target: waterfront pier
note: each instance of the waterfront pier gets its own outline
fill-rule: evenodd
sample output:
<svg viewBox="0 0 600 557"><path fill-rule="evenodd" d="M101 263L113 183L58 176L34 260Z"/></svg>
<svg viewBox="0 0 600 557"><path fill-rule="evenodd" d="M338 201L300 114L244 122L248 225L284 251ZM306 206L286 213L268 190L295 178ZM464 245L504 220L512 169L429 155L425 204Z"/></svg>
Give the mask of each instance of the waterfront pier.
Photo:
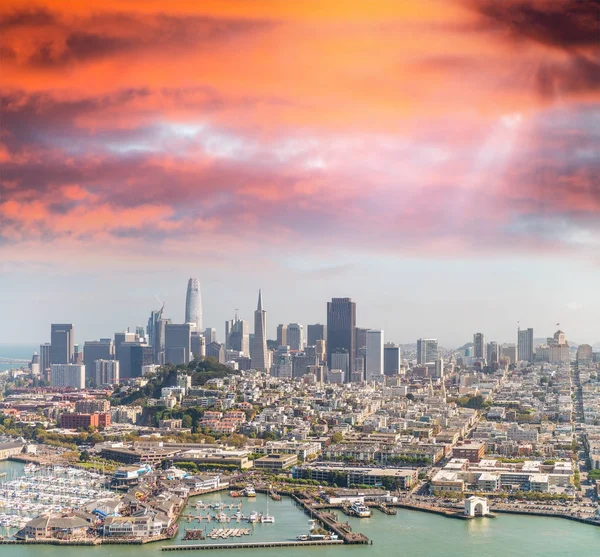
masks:
<svg viewBox="0 0 600 557"><path fill-rule="evenodd" d="M253 542L227 543L203 544L185 544L164 546L160 547L162 551L204 550L263 548L275 547L279 548L284 547L298 547L311 546L334 545L342 545L346 542L342 540L312 540L302 541L299 540L295 541L275 541Z"/></svg>

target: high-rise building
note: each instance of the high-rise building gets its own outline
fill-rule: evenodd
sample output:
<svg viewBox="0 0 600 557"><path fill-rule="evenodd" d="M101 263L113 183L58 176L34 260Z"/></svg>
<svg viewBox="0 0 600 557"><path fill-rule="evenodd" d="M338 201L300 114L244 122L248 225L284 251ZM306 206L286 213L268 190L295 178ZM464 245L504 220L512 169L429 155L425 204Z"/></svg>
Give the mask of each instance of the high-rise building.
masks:
<svg viewBox="0 0 600 557"><path fill-rule="evenodd" d="M152 343L154 363L158 364L162 364L166 363L165 346L165 331L166 325L172 323L171 319L167 319L160 317L162 318L156 320L155 324L153 345Z"/></svg>
<svg viewBox="0 0 600 557"><path fill-rule="evenodd" d="M342 382L350 382L350 375L349 371L350 365L350 360L348 352L336 352L331 355L331 369L341 370L343 379Z"/></svg>
<svg viewBox="0 0 600 557"><path fill-rule="evenodd" d="M166 363L170 363L176 365L190 363L191 343L191 332L192 326L190 323L178 324L169 323L165 325L165 355Z"/></svg>
<svg viewBox="0 0 600 557"><path fill-rule="evenodd" d="M276 350L274 357L274 363L272 369L272 376L283 379L291 379L293 376L293 357L287 345L282 345Z"/></svg>
<svg viewBox="0 0 600 557"><path fill-rule="evenodd" d="M124 332L118 332L114 334L114 343L115 359L120 360L121 356L120 352L122 344L127 343L133 343L137 342L137 335L128 331ZM121 369L121 373L123 376L123 369Z"/></svg>
<svg viewBox="0 0 600 557"><path fill-rule="evenodd" d="M309 324L307 327L307 346L316 346L317 340L322 340L326 341L326 326L323 324Z"/></svg>
<svg viewBox="0 0 600 557"><path fill-rule="evenodd" d="M206 345L206 357L214 358L216 360L223 365L225 362L225 350L222 344L215 341Z"/></svg>
<svg viewBox="0 0 600 557"><path fill-rule="evenodd" d="M72 362L74 354L74 328L73 324L51 324L51 335L50 362L53 364L67 364Z"/></svg>
<svg viewBox="0 0 600 557"><path fill-rule="evenodd" d="M297 323L291 323L287 325L287 344L292 351L298 351L303 349L304 345L304 330L303 326Z"/></svg>
<svg viewBox="0 0 600 557"><path fill-rule="evenodd" d="M499 363L499 347L497 341L492 341L486 344L486 359L489 364Z"/></svg>
<svg viewBox="0 0 600 557"><path fill-rule="evenodd" d="M252 363L252 368L256 370L260 370L269 371L269 357L267 352L266 335L266 312L263 307L262 294L261 290L259 290L257 310L255 311L254 318L254 337L252 345L251 357Z"/></svg>
<svg viewBox="0 0 600 557"><path fill-rule="evenodd" d="M118 384L120 380L119 365L119 360L106 360L98 359L94 361L95 369L95 384L99 387L101 386L114 385Z"/></svg>
<svg viewBox="0 0 600 557"><path fill-rule="evenodd" d="M444 361L442 358L438 358L435 362L435 365L434 378L439 379L444 377Z"/></svg>
<svg viewBox="0 0 600 557"><path fill-rule="evenodd" d="M362 348L366 348L366 337L368 328L355 328L355 352Z"/></svg>
<svg viewBox="0 0 600 557"><path fill-rule="evenodd" d="M82 364L51 364L50 385L53 387L83 389L85 388L85 366Z"/></svg>
<svg viewBox="0 0 600 557"><path fill-rule="evenodd" d="M205 338L207 347L210 343L214 342L217 342L216 328L206 328L203 334Z"/></svg>
<svg viewBox="0 0 600 557"><path fill-rule="evenodd" d="M356 383L360 383L364 381L365 376L364 371L365 359L363 355L359 355L354 360L354 370L351 376L351 382Z"/></svg>
<svg viewBox="0 0 600 557"><path fill-rule="evenodd" d="M317 340L315 347L315 354L317 357L319 362L325 362L326 360L327 355L326 348L326 341L324 340Z"/></svg>
<svg viewBox="0 0 600 557"><path fill-rule="evenodd" d="M417 364L434 363L438 358L438 341L435 339L428 338L424 339L417 339Z"/></svg>
<svg viewBox="0 0 600 557"><path fill-rule="evenodd" d="M517 355L520 361L534 362L534 333L533 328L523 329L522 331L519 327L518 332Z"/></svg>
<svg viewBox="0 0 600 557"><path fill-rule="evenodd" d="M476 359L484 359L486 355L485 350L485 338L483 333L475 333L473 337L474 349L473 357Z"/></svg>
<svg viewBox="0 0 600 557"><path fill-rule="evenodd" d="M384 331L372 329L367 331L366 342L366 381L382 381L384 376Z"/></svg>
<svg viewBox="0 0 600 557"><path fill-rule="evenodd" d="M328 365L331 370L331 354L343 348L349 355L349 373L351 377L354 368L354 358L356 357L355 340L356 316L356 304L349 298L332 298L332 301L327 303L327 345Z"/></svg>
<svg viewBox="0 0 600 557"><path fill-rule="evenodd" d="M293 378L301 377L307 373L308 367L318 365L318 361L316 355L305 352L298 352L293 355Z"/></svg>
<svg viewBox="0 0 600 557"><path fill-rule="evenodd" d="M231 350L241 352L243 356L247 357L250 353L249 342L249 325L248 321L240 320L236 311L235 318L225 322L225 344L226 350Z"/></svg>
<svg viewBox="0 0 600 557"><path fill-rule="evenodd" d="M288 345L287 338L287 325L283 324L279 324L277 328L277 347L281 346L285 346Z"/></svg>
<svg viewBox="0 0 600 557"><path fill-rule="evenodd" d="M83 362L86 368L86 384L94 384L96 373L95 360L110 360L114 359L114 346L111 339L103 339L99 341L86 341L84 345Z"/></svg>
<svg viewBox="0 0 600 557"><path fill-rule="evenodd" d="M398 344L392 343L386 343L384 346L384 375L388 376L395 375L399 374L400 370L401 362L401 350Z"/></svg>
<svg viewBox="0 0 600 557"><path fill-rule="evenodd" d="M146 337L148 345L154 347L156 342L158 323L162 318L164 307L164 303L160 310L152 310L150 316L148 320L146 331Z"/></svg>
<svg viewBox="0 0 600 557"><path fill-rule="evenodd" d="M200 281L196 278L190 278L187 287L185 313L185 322L193 324L196 331L201 331L203 327L201 294L200 289Z"/></svg>
<svg viewBox="0 0 600 557"><path fill-rule="evenodd" d="M51 350L51 343L45 343L40 345L40 363L39 367L42 378L49 376L49 371L51 364L50 358Z"/></svg>

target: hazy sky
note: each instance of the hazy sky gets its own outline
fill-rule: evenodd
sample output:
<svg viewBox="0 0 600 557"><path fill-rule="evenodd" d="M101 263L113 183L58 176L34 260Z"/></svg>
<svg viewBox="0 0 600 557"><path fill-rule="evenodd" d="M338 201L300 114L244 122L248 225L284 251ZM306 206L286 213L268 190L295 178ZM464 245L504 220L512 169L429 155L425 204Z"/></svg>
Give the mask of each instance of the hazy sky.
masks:
<svg viewBox="0 0 600 557"><path fill-rule="evenodd" d="M223 339L223 321L237 309L251 321L259 287L263 287L270 337L278 322L325 322L326 301L333 296L351 296L357 303L358 326L385 328L387 341L410 342L421 336L436 336L446 347L464 343L480 330L491 340L514 341L516 324L535 327L535 336L552 335L557 321L575 342L600 342L600 50L597 27L599 4L591 0L282 1L278 0L158 1L117 0L7 2L0 7L2 81L0 228L0 342L47 342L50 322L75 322L78 343L145 322L159 295L173 321L183 320L186 280L193 275L201 279L205 321Z"/></svg>

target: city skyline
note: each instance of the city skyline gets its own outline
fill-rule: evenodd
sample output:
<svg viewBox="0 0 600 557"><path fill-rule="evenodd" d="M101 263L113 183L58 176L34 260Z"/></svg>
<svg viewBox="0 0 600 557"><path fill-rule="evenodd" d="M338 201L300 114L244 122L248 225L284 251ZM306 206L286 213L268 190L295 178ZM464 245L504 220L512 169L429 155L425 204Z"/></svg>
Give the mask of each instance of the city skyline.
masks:
<svg viewBox="0 0 600 557"><path fill-rule="evenodd" d="M251 322L253 291L268 292L270 324L324 322L323 301L349 295L359 304L358 326L382 328L396 342L435 335L443 345L458 345L479 329L489 338L512 340L515 322L550 333L551 324L560 321L579 342L598 342L600 305L600 160L600 90L598 86L598 2L583 0L484 0L251 2L65 2L8 0L0 7L2 34L0 236L0 343L46 340L46 323L75 322L87 338L98 338L104 331L143 324L158 293L175 323L182 319L182 287L191 275L202 279L204 322L219 330L236 308Z"/></svg>
<svg viewBox="0 0 600 557"><path fill-rule="evenodd" d="M479 328L488 331L485 327L468 323L462 324L466 334L462 337L458 335L451 337L436 334L436 322L432 321L427 329L431 334L427 336L414 334L397 337L394 333L390 338L386 333L386 341L402 344L416 344L419 338L432 338L437 340L442 348L453 349L473 342L475 333L469 331ZM112 330L110 326L101 328L91 327L89 322L76 320L61 320L76 325L75 343L82 347L85 342L94 342L101 338L108 338L115 334L129 330L132 334L136 332L136 327L147 326L147 316L136 321L131 320L120 327L118 323ZM557 324L544 324L536 326L524 326L518 320L513 326L513 335L510 334L509 327L505 324L501 327L497 327L497 320L493 320L496 326L488 328L492 331L505 331L504 335L491 332L484 332L486 344L491 341L501 344L519 344L519 328L523 334L529 329L534 329L534 339L544 339L553 334ZM180 305L173 307L165 301L163 318L176 324L185 322L172 317L186 310L188 296L187 291L180 301ZM313 323L327 322L326 306L330 300L324 300L321 305L321 314L314 316L309 316L304 320L293 323L284 323L285 326L298 324L305 329ZM15 341L6 341L3 336L0 345L37 345L50 341L51 336L47 331L38 339L26 338ZM215 323L211 320L205 323L216 330L217 340L225 346L226 340L223 324L227 325L230 320L226 314L225 319L220 323ZM282 324L280 320L268 318L265 338L273 340L277 339L277 328ZM370 329L384 329L380 323L369 323L370 326L360 329L365 324L359 319L363 309L362 304L358 303L356 311L357 316L356 327L365 332ZM589 338L581 339L568 334L575 344L600 344L600 333L595 337L590 334ZM254 318L249 316L255 314L256 304L255 308L246 315L236 307L236 315L239 314L239 318L248 322L254 322ZM278 304L273 312L279 315L288 315L287 311ZM151 300L148 306L148 315L156 310L156 303ZM247 300L238 305L243 308L251 305ZM394 324L389 315L382 321ZM47 329L51 322L59 321L55 319L41 328ZM571 327L562 324L562 328L571 331ZM448 338L456 338L455 342L449 341ZM394 330L393 324L390 329ZM198 331L203 334L204 330Z"/></svg>

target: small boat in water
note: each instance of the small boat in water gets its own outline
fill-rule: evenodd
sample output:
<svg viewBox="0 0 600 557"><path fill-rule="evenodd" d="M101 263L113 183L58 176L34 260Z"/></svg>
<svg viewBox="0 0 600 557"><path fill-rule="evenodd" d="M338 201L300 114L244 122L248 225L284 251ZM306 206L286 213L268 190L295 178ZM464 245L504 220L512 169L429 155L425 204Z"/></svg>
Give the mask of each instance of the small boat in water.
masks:
<svg viewBox="0 0 600 557"><path fill-rule="evenodd" d="M256 511L252 511L248 517L248 522L253 524L259 522L260 518L258 513Z"/></svg>

